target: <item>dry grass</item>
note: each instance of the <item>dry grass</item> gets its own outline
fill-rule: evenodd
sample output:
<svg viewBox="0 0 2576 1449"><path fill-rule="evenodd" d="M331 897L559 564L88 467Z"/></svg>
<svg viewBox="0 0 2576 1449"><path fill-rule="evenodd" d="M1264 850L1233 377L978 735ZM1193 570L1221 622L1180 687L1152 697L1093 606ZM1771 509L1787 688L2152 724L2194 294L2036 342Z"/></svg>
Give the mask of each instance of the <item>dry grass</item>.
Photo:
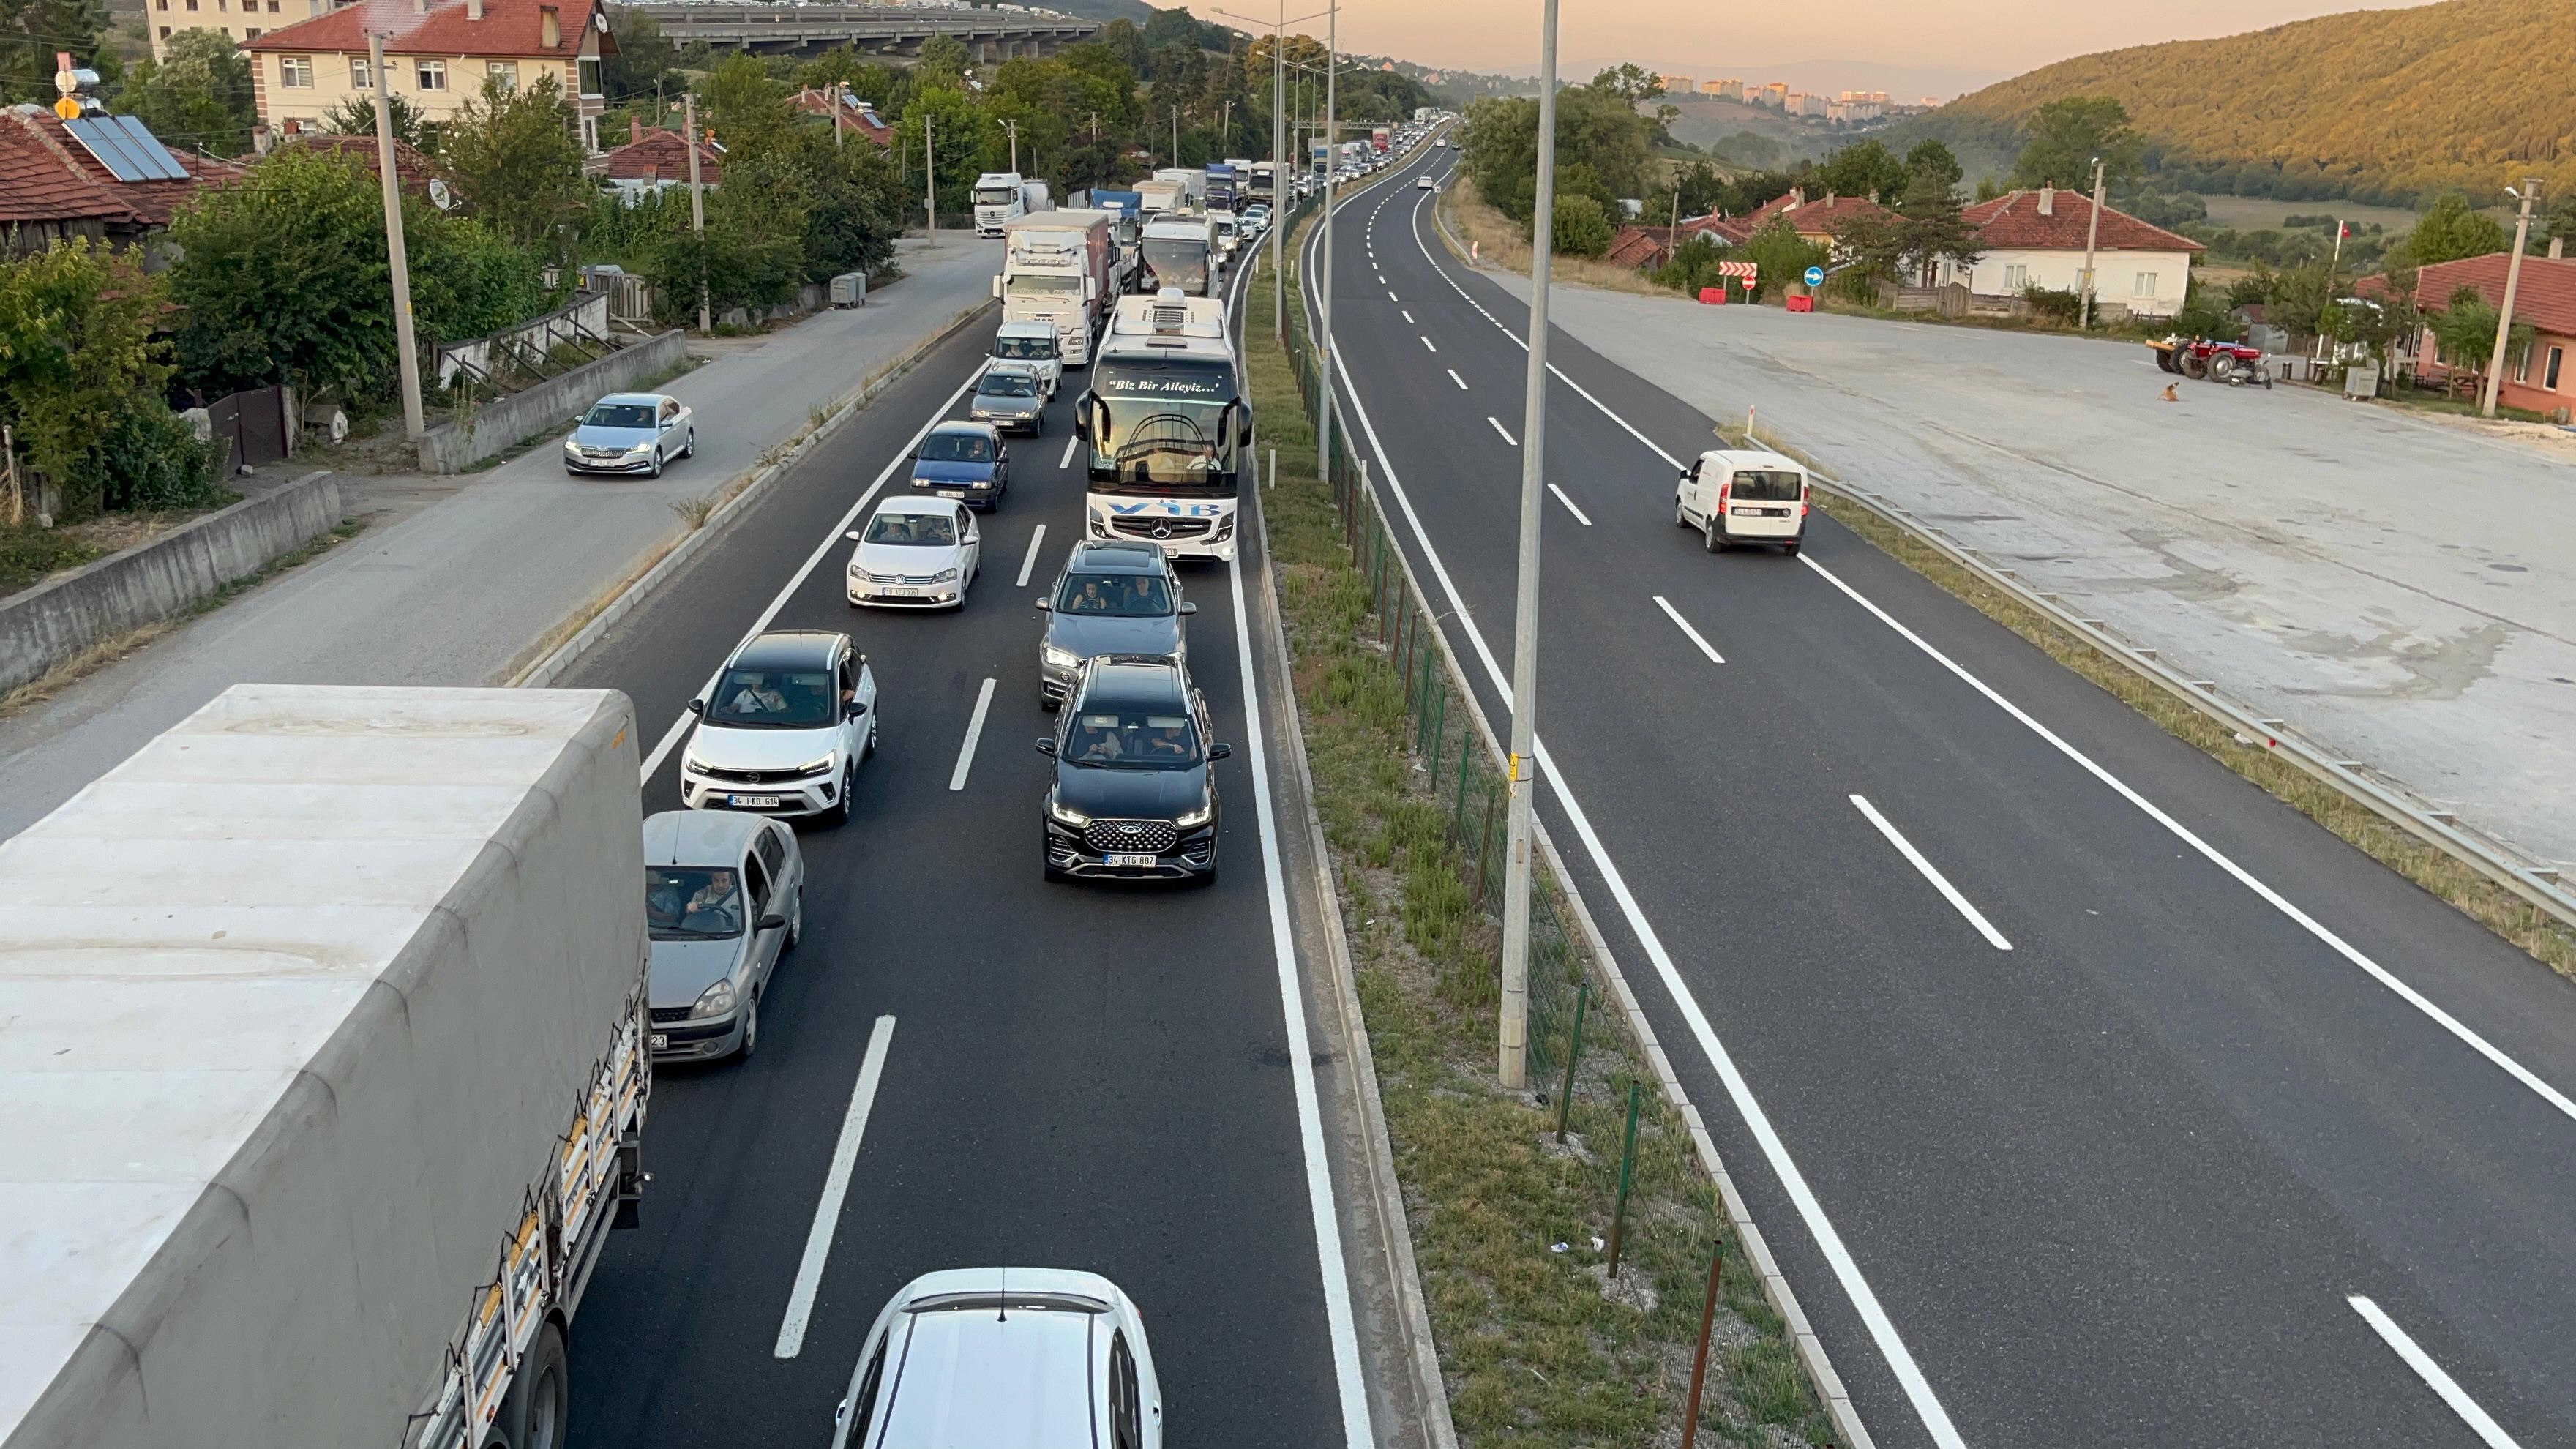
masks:
<svg viewBox="0 0 2576 1449"><path fill-rule="evenodd" d="M1527 230L1477 197L1473 182L1462 173L1453 173L1453 180L1440 192L1438 204L1457 237L1477 244L1477 264L1528 275L1532 250ZM1550 273L1555 283L1668 298L1679 295L1637 270L1590 258L1557 255L1553 260Z"/></svg>

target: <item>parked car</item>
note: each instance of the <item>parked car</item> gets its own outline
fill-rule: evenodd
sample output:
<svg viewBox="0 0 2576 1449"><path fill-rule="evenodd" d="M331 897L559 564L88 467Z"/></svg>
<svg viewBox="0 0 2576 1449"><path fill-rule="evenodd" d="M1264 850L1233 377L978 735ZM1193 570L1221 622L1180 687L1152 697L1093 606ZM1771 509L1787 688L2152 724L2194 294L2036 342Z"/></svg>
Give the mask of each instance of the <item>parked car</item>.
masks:
<svg viewBox="0 0 2576 1449"><path fill-rule="evenodd" d="M1229 744L1211 742L1205 704L1183 666L1168 660L1103 657L1086 661L1078 674L1055 734L1037 741L1037 750L1055 760L1055 781L1042 802L1045 878L1180 879L1207 886L1217 878L1220 805L1212 766L1231 755Z"/></svg>
<svg viewBox="0 0 2576 1449"><path fill-rule="evenodd" d="M1041 381L1026 364L995 362L986 368L970 401L970 419L992 425L998 434L1022 430L1032 435L1042 435L1046 398Z"/></svg>
<svg viewBox="0 0 2576 1449"><path fill-rule="evenodd" d="M573 421L574 430L563 443L563 463L568 474L637 474L659 478L669 459L694 455L695 439L693 411L673 396L644 393L618 393L605 396Z"/></svg>
<svg viewBox="0 0 2576 1449"><path fill-rule="evenodd" d="M1045 708L1055 709L1072 688L1084 661L1103 656L1168 659L1186 665L1187 651L1185 620L1197 607L1182 600L1181 587L1167 551L1150 541L1088 541L1077 545L1061 576L1035 606L1050 615L1040 643L1040 697Z"/></svg>
<svg viewBox="0 0 2576 1449"><path fill-rule="evenodd" d="M653 814L642 823L649 947L649 1052L655 1061L709 1060L753 1055L758 1041L760 1002L779 958L800 940L805 867L793 832L778 821L681 809Z"/></svg>
<svg viewBox="0 0 2576 1449"><path fill-rule="evenodd" d="M912 455L911 486L916 492L963 501L986 510L997 506L1008 485L1008 451L996 426L984 421L948 421L935 425Z"/></svg>
<svg viewBox="0 0 2576 1449"><path fill-rule="evenodd" d="M832 1449L949 1449L959 1445L1098 1446L1102 1449L1163 1449L1163 1414L1158 1377L1139 1309L1113 1282L1096 1274L1064 1269L996 1267L943 1270L918 1277L893 1296L871 1325L835 1417Z"/></svg>
<svg viewBox="0 0 2576 1449"><path fill-rule="evenodd" d="M998 326L991 355L995 361L1029 365L1041 379L1046 395L1053 397L1062 379L1061 339L1053 323L1048 321L1005 321Z"/></svg>
<svg viewBox="0 0 2576 1449"><path fill-rule="evenodd" d="M1769 450L1708 450L1680 473L1677 489L1676 525L1700 529L1708 552L1715 553L1737 544L1777 543L1793 556L1801 548L1809 510L1809 478L1803 465Z"/></svg>
<svg viewBox="0 0 2576 1449"><path fill-rule="evenodd" d="M874 752L879 738L878 685L866 659L846 634L816 630L764 632L734 651L709 692L687 706L698 719L682 755L682 804L694 809L747 811L780 816L824 815L835 825L849 819L849 796L860 767Z"/></svg>
<svg viewBox="0 0 2576 1449"><path fill-rule="evenodd" d="M943 499L897 497L882 501L866 526L845 535L856 544L847 570L847 595L852 605L961 609L980 567L980 533L971 512L961 503Z"/></svg>

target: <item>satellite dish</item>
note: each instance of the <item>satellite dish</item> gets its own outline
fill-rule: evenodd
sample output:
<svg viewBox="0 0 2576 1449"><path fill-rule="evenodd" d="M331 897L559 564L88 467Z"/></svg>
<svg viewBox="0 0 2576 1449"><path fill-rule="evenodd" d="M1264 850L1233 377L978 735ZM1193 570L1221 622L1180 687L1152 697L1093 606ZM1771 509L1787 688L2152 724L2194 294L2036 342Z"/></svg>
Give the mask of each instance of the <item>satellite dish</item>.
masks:
<svg viewBox="0 0 2576 1449"><path fill-rule="evenodd" d="M442 211L452 209L455 200L450 189L443 179L431 178L426 186L431 203Z"/></svg>

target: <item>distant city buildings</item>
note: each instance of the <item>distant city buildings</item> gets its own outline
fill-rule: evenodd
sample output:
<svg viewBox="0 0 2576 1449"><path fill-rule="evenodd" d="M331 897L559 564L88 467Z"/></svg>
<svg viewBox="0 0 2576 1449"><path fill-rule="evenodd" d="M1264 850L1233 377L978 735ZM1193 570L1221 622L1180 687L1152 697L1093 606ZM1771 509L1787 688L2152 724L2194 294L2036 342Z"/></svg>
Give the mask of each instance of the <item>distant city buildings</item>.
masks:
<svg viewBox="0 0 2576 1449"><path fill-rule="evenodd" d="M1662 74L1658 78L1665 92L1670 95L1689 95L1696 91L1696 80L1693 76L1676 74Z"/></svg>
<svg viewBox="0 0 2576 1449"><path fill-rule="evenodd" d="M1916 104L1898 103L1884 90L1843 90L1837 95L1792 89L1786 82L1759 83L1730 78L1697 81L1686 75L1664 74L1659 76L1667 94L1719 100L1770 108L1789 118L1818 120L1833 126L1865 126L1931 109L1940 104L1937 98L1925 96Z"/></svg>
<svg viewBox="0 0 2576 1449"><path fill-rule="evenodd" d="M1716 79L1702 82L1700 94L1741 103L1745 98L1745 85L1740 79Z"/></svg>

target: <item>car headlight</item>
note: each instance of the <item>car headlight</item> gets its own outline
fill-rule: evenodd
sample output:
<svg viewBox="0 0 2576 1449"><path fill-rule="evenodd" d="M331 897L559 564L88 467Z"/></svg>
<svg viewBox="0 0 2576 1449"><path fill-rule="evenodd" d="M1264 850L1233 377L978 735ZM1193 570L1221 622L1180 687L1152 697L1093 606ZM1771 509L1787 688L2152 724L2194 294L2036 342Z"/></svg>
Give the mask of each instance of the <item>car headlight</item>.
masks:
<svg viewBox="0 0 2576 1449"><path fill-rule="evenodd" d="M826 773L836 768L839 758L837 752L797 768L796 774L801 775L812 775Z"/></svg>
<svg viewBox="0 0 2576 1449"><path fill-rule="evenodd" d="M941 571L932 578L933 584L952 582L960 578L960 568L951 567Z"/></svg>
<svg viewBox="0 0 2576 1449"><path fill-rule="evenodd" d="M1047 798L1047 807L1050 817L1058 823L1078 829L1088 827L1092 822L1092 817L1084 813L1061 805L1052 791Z"/></svg>
<svg viewBox="0 0 2576 1449"><path fill-rule="evenodd" d="M1068 670L1076 668L1080 661L1080 656L1073 651L1046 644L1042 648L1042 659L1047 666Z"/></svg>
<svg viewBox="0 0 2576 1449"><path fill-rule="evenodd" d="M720 979L708 988L691 1008L691 1019L703 1019L725 1015L734 1009L737 997L736 989L730 979Z"/></svg>
<svg viewBox="0 0 2576 1449"><path fill-rule="evenodd" d="M704 774L709 772L710 767L707 763L695 756L683 754L683 770L692 773Z"/></svg>
<svg viewBox="0 0 2576 1449"><path fill-rule="evenodd" d="M1172 823L1178 829L1186 830L1207 824L1212 817L1213 807L1212 803L1203 805L1195 810L1182 813L1174 818Z"/></svg>
<svg viewBox="0 0 2576 1449"><path fill-rule="evenodd" d="M648 454L652 448L652 444L648 442L635 444L626 450L626 457L639 457Z"/></svg>

